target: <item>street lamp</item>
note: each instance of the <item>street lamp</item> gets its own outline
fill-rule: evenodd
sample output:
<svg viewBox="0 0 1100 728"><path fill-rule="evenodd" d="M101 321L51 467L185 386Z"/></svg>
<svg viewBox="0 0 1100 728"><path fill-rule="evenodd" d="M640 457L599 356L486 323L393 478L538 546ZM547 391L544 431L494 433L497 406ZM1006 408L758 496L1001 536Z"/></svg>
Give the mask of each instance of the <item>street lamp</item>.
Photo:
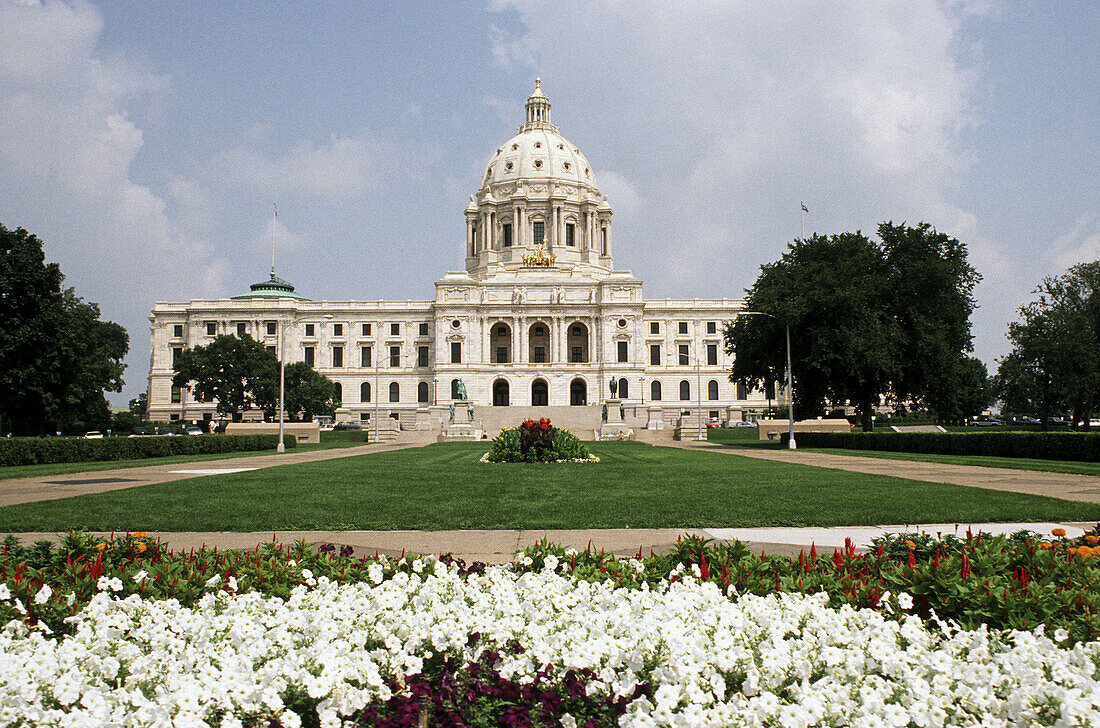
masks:
<svg viewBox="0 0 1100 728"><path fill-rule="evenodd" d="M790 331L789 324L783 322L786 333L787 380L788 390L789 441L789 449L796 449L796 443L794 433L794 423L793 382L791 364L791 356ZM760 315L768 317L778 322L780 320L775 315L764 312L744 311L738 315Z"/></svg>
<svg viewBox="0 0 1100 728"><path fill-rule="evenodd" d="M279 411L279 429L278 434L277 453L285 453L284 431L285 409L285 353L284 348L286 327L313 317L310 315L287 321L280 320L279 325L279 337L278 342L280 370ZM325 315L320 317L327 321L332 319L333 315Z"/></svg>

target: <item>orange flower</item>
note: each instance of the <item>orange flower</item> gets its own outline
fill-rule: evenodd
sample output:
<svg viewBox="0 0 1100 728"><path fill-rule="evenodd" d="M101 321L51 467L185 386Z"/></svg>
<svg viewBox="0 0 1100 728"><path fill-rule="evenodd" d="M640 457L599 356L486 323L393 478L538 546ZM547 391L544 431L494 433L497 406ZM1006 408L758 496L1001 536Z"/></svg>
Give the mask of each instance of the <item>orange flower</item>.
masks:
<svg viewBox="0 0 1100 728"><path fill-rule="evenodd" d="M1090 546L1095 545L1100 542L1100 538L1090 534L1085 536L1085 540Z"/></svg>
<svg viewBox="0 0 1100 728"><path fill-rule="evenodd" d="M1065 537L1066 533L1065 529L1058 527L1060 528L1054 528L1051 532L1053 536L1060 537Z"/></svg>
<svg viewBox="0 0 1100 728"><path fill-rule="evenodd" d="M1076 554L1077 556L1083 558L1093 558L1097 552L1093 549L1087 546L1077 547Z"/></svg>
<svg viewBox="0 0 1100 728"><path fill-rule="evenodd" d="M1041 542L1036 546L1040 549L1044 549L1043 550L1052 548L1051 547L1051 543L1044 541L1045 542Z"/></svg>
<svg viewBox="0 0 1100 728"><path fill-rule="evenodd" d="M1071 555L1077 555L1078 551L1078 547L1070 547L1067 549L1067 553Z"/></svg>
<svg viewBox="0 0 1100 728"><path fill-rule="evenodd" d="M145 538L147 537L147 533L143 531L136 531L131 535L135 538Z"/></svg>
<svg viewBox="0 0 1100 728"><path fill-rule="evenodd" d="M106 546L106 543L102 542L100 542L96 544L95 548L100 551L104 550Z"/></svg>
<svg viewBox="0 0 1100 728"><path fill-rule="evenodd" d="M135 552L142 553L146 551L147 547L145 543L141 542L137 542L134 546Z"/></svg>
<svg viewBox="0 0 1100 728"><path fill-rule="evenodd" d="M905 543L908 549L912 551L916 548L916 544L912 541L910 540L906 540Z"/></svg>

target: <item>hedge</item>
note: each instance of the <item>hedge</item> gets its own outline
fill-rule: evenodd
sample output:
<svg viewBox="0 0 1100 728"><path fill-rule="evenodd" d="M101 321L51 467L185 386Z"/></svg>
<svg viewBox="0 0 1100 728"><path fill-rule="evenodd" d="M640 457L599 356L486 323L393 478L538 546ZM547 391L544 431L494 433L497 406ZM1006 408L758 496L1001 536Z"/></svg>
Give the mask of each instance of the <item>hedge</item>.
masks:
<svg viewBox="0 0 1100 728"><path fill-rule="evenodd" d="M30 438L0 439L0 466L11 466L69 462L112 461L179 455L212 454L245 451L275 450L278 442L278 434L213 435L198 436L112 437L101 439L61 438L37 439ZM294 437L288 434L284 438L286 448L297 446Z"/></svg>
<svg viewBox="0 0 1100 728"><path fill-rule="evenodd" d="M954 455L987 456L1094 462L1100 461L1100 434L1068 432L901 433L866 433L862 432L834 433L805 432L797 434L796 441L801 447L870 450ZM788 437L785 432L782 437L785 442Z"/></svg>

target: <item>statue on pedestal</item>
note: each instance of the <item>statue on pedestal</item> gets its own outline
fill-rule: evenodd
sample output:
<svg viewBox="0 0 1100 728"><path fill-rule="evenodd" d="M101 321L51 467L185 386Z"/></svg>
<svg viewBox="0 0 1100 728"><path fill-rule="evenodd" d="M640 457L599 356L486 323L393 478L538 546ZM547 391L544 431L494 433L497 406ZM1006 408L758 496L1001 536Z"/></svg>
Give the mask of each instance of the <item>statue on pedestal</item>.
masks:
<svg viewBox="0 0 1100 728"><path fill-rule="evenodd" d="M609 382L609 386L611 394L611 398L616 400L617 396L618 382L613 376Z"/></svg>
<svg viewBox="0 0 1100 728"><path fill-rule="evenodd" d="M467 408L468 412L468 417L471 422L474 420L474 407L472 404L468 404Z"/></svg>
<svg viewBox="0 0 1100 728"><path fill-rule="evenodd" d="M456 384L456 389L457 399L461 401L468 401L468 393L465 385L463 381L459 379Z"/></svg>
<svg viewBox="0 0 1100 728"><path fill-rule="evenodd" d="M449 421L453 424L454 422L455 406L452 402L449 406Z"/></svg>

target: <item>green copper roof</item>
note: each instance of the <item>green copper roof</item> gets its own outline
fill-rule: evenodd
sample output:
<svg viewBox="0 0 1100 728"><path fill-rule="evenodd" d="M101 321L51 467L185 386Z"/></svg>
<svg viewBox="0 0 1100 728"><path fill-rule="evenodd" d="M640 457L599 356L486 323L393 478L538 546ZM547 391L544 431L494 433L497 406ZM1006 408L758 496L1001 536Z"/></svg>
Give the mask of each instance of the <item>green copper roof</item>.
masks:
<svg viewBox="0 0 1100 728"><path fill-rule="evenodd" d="M250 284L250 293L232 296L233 299L264 298L289 298L301 300L310 300L300 294L294 292L294 286L288 282L275 276L273 271L268 280Z"/></svg>

